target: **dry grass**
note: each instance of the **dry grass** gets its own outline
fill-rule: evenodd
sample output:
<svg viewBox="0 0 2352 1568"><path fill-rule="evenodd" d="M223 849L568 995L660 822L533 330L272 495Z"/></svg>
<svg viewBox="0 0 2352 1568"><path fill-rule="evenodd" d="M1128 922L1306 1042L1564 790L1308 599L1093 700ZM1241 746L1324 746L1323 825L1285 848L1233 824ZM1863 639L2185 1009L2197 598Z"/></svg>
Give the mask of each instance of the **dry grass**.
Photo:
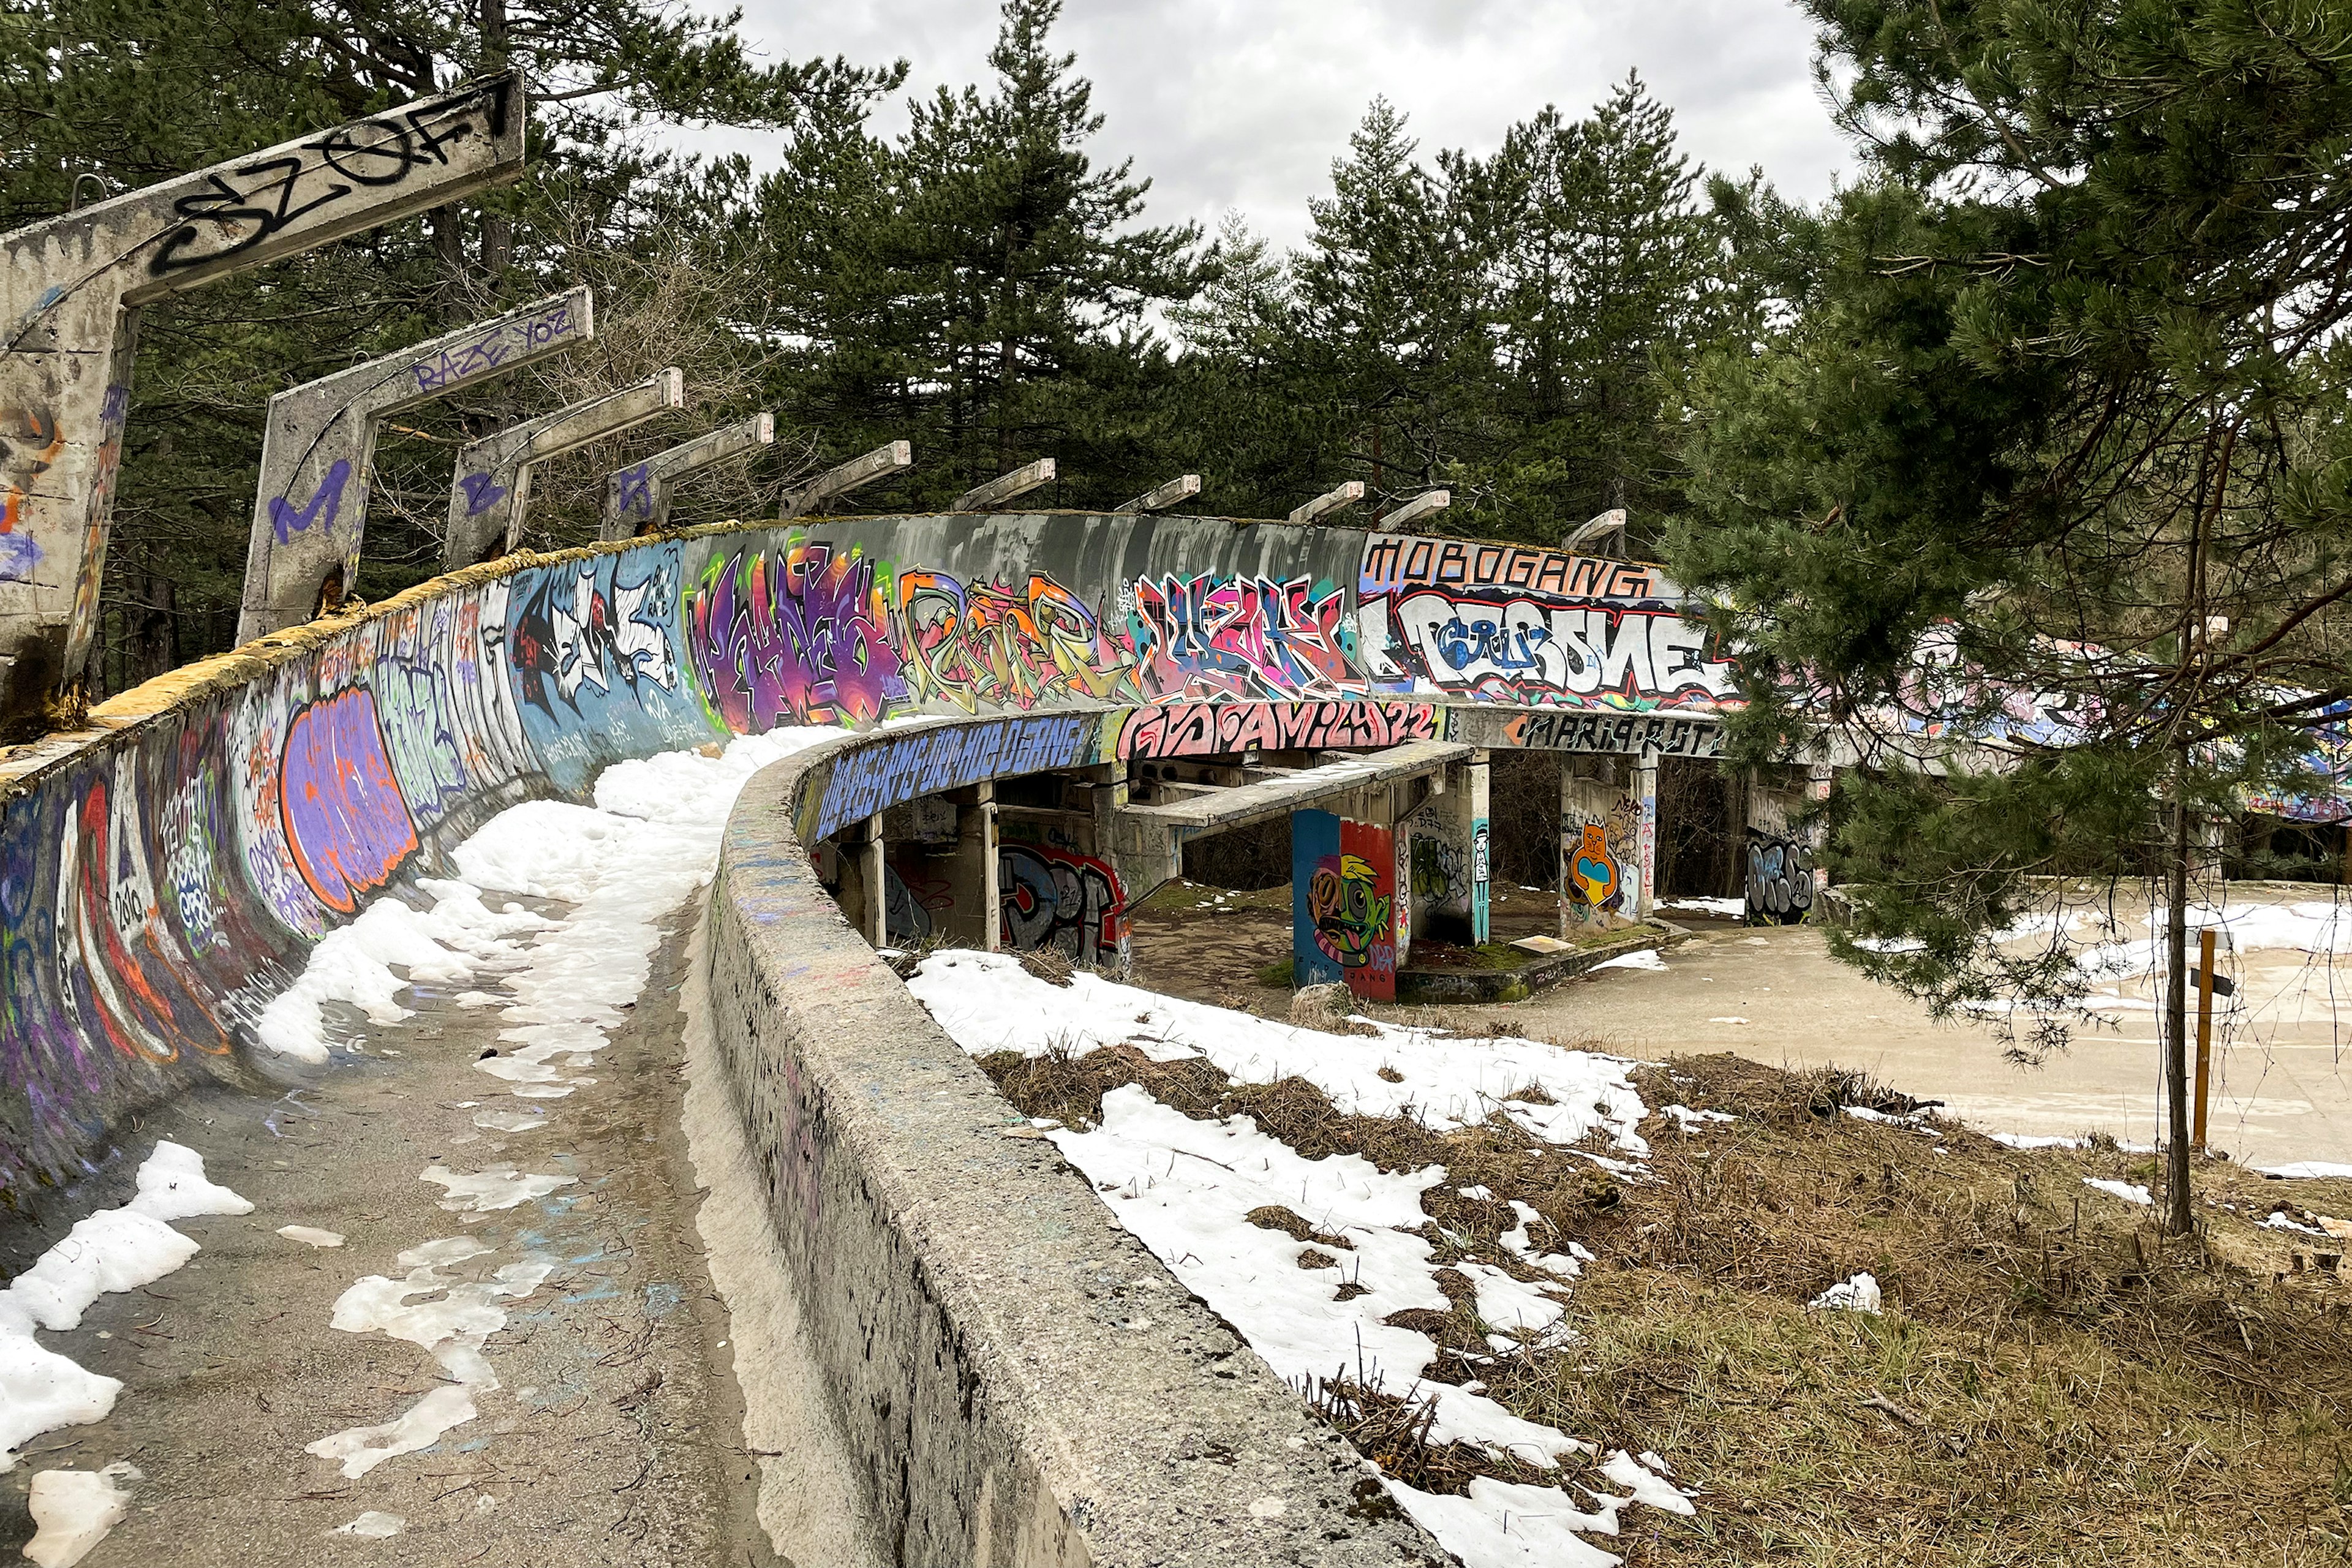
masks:
<svg viewBox="0 0 2352 1568"><path fill-rule="evenodd" d="M2352 1215L2352 1182L2274 1184L2221 1162L2200 1166L2201 1234L2168 1243L2153 1231L2152 1214L2082 1184L2087 1176L2154 1185L2154 1160L2113 1146L2021 1152L1948 1124L1886 1125L1843 1114L1843 1105L1906 1112L1912 1102L1850 1074L1790 1074L1723 1056L1639 1069L1645 1101L1727 1111L1738 1119L1684 1133L1654 1117L1648 1176L1624 1180L1530 1139L1503 1119L1444 1134L1403 1120L1343 1116L1303 1080L1233 1086L1201 1060L1157 1063L1125 1047L1030 1061L1002 1055L982 1064L1022 1110L1088 1125L1107 1088L1133 1081L1195 1117L1244 1113L1308 1158L1352 1151L1391 1171L1443 1163L1452 1179L1423 1200L1438 1264L1474 1256L1523 1272L1496 1238L1516 1222L1507 1199L1538 1208L1539 1249L1579 1241L1597 1256L1573 1293L1568 1344L1495 1355L1464 1279L1438 1268L1454 1310L1409 1314L1441 1347L1427 1379L1482 1383L1513 1410L1603 1446L1664 1454L1701 1500L1695 1521L1636 1510L1617 1546L1636 1566L1710 1564L2309 1564L2346 1562L2352 1487L2346 1415L2352 1403L2352 1283L2320 1264L2346 1247L2329 1237L2257 1228L2266 1214ZM1338 1369L1315 1403L1391 1475L1451 1492L1478 1473L1528 1479L1475 1449L1428 1445L1424 1402ZM1806 1308L1823 1289L1862 1269L1880 1279L1888 1310L1879 1318ZM1484 1184L1495 1198L1473 1201L1456 1189Z"/></svg>

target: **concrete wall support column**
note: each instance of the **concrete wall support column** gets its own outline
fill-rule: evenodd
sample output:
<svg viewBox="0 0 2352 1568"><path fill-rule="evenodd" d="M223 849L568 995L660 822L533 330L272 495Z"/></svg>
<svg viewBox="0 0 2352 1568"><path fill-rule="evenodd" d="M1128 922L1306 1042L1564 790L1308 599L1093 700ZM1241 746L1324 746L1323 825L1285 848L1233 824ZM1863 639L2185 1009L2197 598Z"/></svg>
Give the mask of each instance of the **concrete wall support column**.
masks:
<svg viewBox="0 0 2352 1568"><path fill-rule="evenodd" d="M1491 938L1491 841L1489 817L1490 767L1486 751L1476 751L1464 768L1465 786L1459 794L1460 808L1467 820L1470 852L1471 939L1474 945L1485 945Z"/></svg>
<svg viewBox="0 0 2352 1568"><path fill-rule="evenodd" d="M1635 907L1626 912L1636 920L1645 920L1654 912L1657 903L1655 876L1658 827L1658 784L1660 759L1657 752L1644 750L1634 763L1633 793L1639 805L1639 888Z"/></svg>
<svg viewBox="0 0 2352 1568"><path fill-rule="evenodd" d="M340 574L340 598L355 592L376 439L382 421L593 339L593 293L583 286L276 395L268 405L238 625L239 642L308 621L321 606L321 588Z"/></svg>
<svg viewBox="0 0 2352 1568"><path fill-rule="evenodd" d="M991 952L1001 951L1003 926L997 809L994 802L992 783L984 783L951 793L948 798L956 805L958 837L950 871L953 908L947 934L958 944Z"/></svg>
<svg viewBox="0 0 2352 1568"><path fill-rule="evenodd" d="M528 502L533 467L683 405L682 372L673 366L639 384L581 402L509 427L461 448L455 471L444 544L443 570L456 570L518 547Z"/></svg>
<svg viewBox="0 0 2352 1568"><path fill-rule="evenodd" d="M79 688L93 642L140 307L170 295L440 205L520 173L523 162L524 96L514 79L501 74L462 91L429 99L143 188L0 237L0 727L26 729L49 703Z"/></svg>
<svg viewBox="0 0 2352 1568"><path fill-rule="evenodd" d="M765 411L671 447L608 477L600 531L601 541L611 542L666 529L677 484L690 474L737 455L773 442L773 416Z"/></svg>

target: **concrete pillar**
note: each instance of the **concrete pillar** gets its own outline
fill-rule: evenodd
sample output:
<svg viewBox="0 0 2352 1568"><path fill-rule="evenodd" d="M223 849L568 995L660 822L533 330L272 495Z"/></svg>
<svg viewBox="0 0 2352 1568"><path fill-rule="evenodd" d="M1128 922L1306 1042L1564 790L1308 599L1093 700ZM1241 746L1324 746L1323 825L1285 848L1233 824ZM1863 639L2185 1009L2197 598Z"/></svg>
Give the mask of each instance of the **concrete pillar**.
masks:
<svg viewBox="0 0 2352 1568"><path fill-rule="evenodd" d="M838 900L847 922L877 949L888 945L887 932L887 873L882 820L879 815L843 828L837 837L840 874Z"/></svg>
<svg viewBox="0 0 2352 1568"><path fill-rule="evenodd" d="M453 481L443 560L444 571L471 565L519 545L533 467L683 405L682 372L672 367L638 384L581 402L507 428L460 449Z"/></svg>
<svg viewBox="0 0 2352 1568"><path fill-rule="evenodd" d="M1465 786L1460 793L1461 808L1467 820L1470 862L1471 940L1474 945L1483 945L1490 940L1491 858L1489 815L1489 754L1484 750L1475 752L1464 768Z"/></svg>
<svg viewBox="0 0 2352 1568"><path fill-rule="evenodd" d="M1003 921L1001 900L998 826L992 783L982 783L953 793L948 797L956 805L958 836L950 871L953 906L948 934L957 944L993 952L1001 950Z"/></svg>
<svg viewBox="0 0 2352 1568"><path fill-rule="evenodd" d="M1655 883L1657 831L1659 753L1645 748L1634 763L1633 792L1639 807L1639 883L1636 907L1627 912L1637 920L1646 920L1654 910L1658 900Z"/></svg>
<svg viewBox="0 0 2352 1568"><path fill-rule="evenodd" d="M322 586L340 570L341 598L355 592L375 442L382 420L563 351L593 336L592 292L583 285L490 321L475 324L278 394L268 405L238 626L240 642L310 620L320 605Z"/></svg>
<svg viewBox="0 0 2352 1568"><path fill-rule="evenodd" d="M460 92L431 98L96 204L0 237L0 729L26 729L52 701L79 688L93 637L140 308L163 298L426 209L521 173L525 113L521 86L503 73Z"/></svg>
<svg viewBox="0 0 2352 1568"><path fill-rule="evenodd" d="M765 411L674 447L608 477L599 539L610 542L666 529L676 485L688 475L742 452L773 442L773 416Z"/></svg>

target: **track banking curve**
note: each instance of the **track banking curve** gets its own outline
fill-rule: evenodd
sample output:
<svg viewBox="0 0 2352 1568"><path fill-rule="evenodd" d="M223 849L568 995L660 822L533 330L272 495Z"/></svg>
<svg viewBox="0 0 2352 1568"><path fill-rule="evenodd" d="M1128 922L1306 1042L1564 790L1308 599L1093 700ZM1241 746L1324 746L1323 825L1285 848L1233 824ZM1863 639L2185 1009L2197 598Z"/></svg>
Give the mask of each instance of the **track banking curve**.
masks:
<svg viewBox="0 0 2352 1568"><path fill-rule="evenodd" d="M954 1540L997 1562L1134 1562L1227 1514L1219 1489L1239 1488L1241 1526L1285 1536L1280 1561L1413 1561L1423 1549L1406 1525L1349 1520L1348 1549L1315 1547L1308 1520L1255 1516L1229 1463L1197 1482L1105 1475L1118 1419L1081 1417L1018 1368L1021 1320L969 1251L987 1205L934 1203L919 1236L903 1231L925 1173L970 1185L971 1131L914 1136L908 1115L861 1126L835 1113L898 1075L982 1101L987 1086L952 1049L830 1065L809 1053L810 1020L828 1008L928 1039L921 1011L821 899L805 851L844 826L916 797L1024 773L1246 750L1375 750L1412 741L1710 756L1731 680L1657 567L1527 548L1215 519L1022 513L863 518L731 528L497 562L442 577L379 605L278 634L149 683L94 710L90 725L0 757L0 1190L71 1182L129 1117L205 1077L258 1083L272 1058L270 1010L320 940L389 889L446 872L449 851L499 812L528 798L585 800L608 764L793 724L872 731L884 720L931 715L777 763L738 805L709 924L713 1013L738 1115L768 1160L771 1207L817 1220L789 1157L838 1139L832 1180L865 1215L869 1255L893 1263L843 1321L842 1365L872 1348L875 1290L904 1295L899 1353L954 1373L932 1415L970 1454L968 1474L925 1472L926 1435L883 1385L866 1458L875 1488L954 1497L934 1520L918 1500L883 1508L947 1558ZM1076 1282L1117 1232L1034 1145L1021 1145L1005 1191L1038 1196ZM1180 1311L1128 1385L1198 1376L1217 1326ZM1347 1478L1315 1468L1297 1426L1292 1489L1344 1506ZM1287 1431L1284 1392L1261 1367L1227 1394ZM811 1244L803 1296L842 1288L843 1239ZM1082 1362L1103 1349L1081 1334L1057 1342ZM1149 1275L1157 1265L1129 1243L1121 1266Z"/></svg>

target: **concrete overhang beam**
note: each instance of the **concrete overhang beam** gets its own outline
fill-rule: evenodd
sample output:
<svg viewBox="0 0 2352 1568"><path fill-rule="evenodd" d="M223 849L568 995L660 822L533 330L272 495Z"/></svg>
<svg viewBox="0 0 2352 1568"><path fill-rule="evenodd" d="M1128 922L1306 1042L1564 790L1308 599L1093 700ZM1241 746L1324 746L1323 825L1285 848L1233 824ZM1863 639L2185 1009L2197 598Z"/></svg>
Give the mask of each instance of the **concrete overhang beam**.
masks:
<svg viewBox="0 0 2352 1568"><path fill-rule="evenodd" d="M1475 749L1466 744L1423 741L1328 763L1276 778L1266 779L1160 805L1123 806L1118 813L1119 822L1145 830L1163 830L1186 839L1283 816L1328 799L1403 782L1433 773L1473 757Z"/></svg>

